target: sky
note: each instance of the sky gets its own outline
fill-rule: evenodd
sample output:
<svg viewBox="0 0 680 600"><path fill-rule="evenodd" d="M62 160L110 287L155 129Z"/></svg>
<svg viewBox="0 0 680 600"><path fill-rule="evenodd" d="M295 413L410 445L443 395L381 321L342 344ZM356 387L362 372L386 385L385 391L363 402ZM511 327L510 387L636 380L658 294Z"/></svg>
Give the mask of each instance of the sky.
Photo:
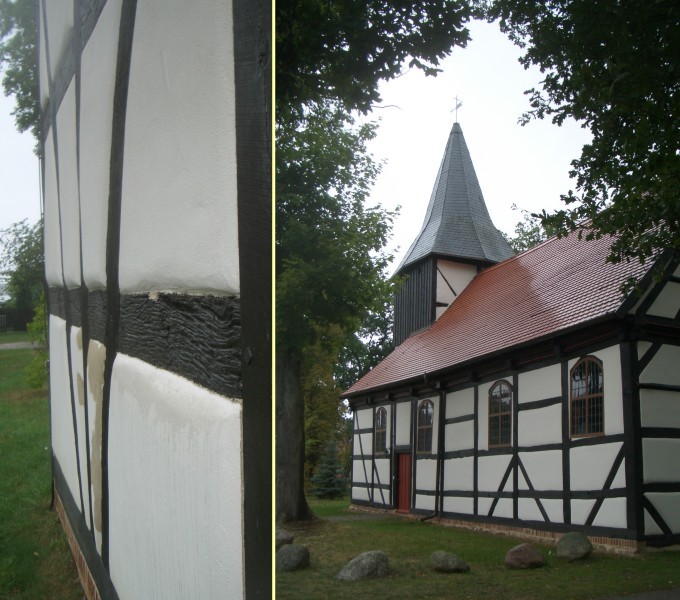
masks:
<svg viewBox="0 0 680 600"><path fill-rule="evenodd" d="M455 97L462 101L458 117L492 221L503 232L513 234L516 223L522 219L521 210L512 210L513 205L531 212L561 208L560 196L573 187L569 174L571 160L580 156L582 146L590 140L590 134L573 121L560 127L549 121L533 121L523 127L517 123L520 115L529 109L529 100L524 91L538 85L542 77L538 69L526 70L517 60L522 52L493 24L475 22L470 25L472 40L465 49L457 49L441 63L442 72L436 77L427 77L415 69L396 79L382 84L380 88L384 108L375 109L372 116L381 118L377 137L369 144L369 151L385 162L368 204L379 204L391 210L401 205L400 215L395 222L390 250L397 253L391 269L396 267L420 229L449 134L455 119Z"/></svg>
<svg viewBox="0 0 680 600"><path fill-rule="evenodd" d="M4 229L16 222L27 219L31 225L40 219L40 186L39 161L34 152L35 141L30 133L18 134L13 118L10 114L14 107L14 99L5 97L0 89L0 229Z"/></svg>

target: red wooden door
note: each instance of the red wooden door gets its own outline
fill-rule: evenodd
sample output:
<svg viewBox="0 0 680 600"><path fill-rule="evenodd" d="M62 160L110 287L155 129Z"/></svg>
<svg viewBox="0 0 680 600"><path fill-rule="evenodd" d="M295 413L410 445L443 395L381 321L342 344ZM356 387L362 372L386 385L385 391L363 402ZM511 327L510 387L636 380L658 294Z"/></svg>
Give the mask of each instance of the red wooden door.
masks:
<svg viewBox="0 0 680 600"><path fill-rule="evenodd" d="M411 458L410 453L400 453L398 456L398 469L397 510L400 512L408 512L410 508L411 480Z"/></svg>

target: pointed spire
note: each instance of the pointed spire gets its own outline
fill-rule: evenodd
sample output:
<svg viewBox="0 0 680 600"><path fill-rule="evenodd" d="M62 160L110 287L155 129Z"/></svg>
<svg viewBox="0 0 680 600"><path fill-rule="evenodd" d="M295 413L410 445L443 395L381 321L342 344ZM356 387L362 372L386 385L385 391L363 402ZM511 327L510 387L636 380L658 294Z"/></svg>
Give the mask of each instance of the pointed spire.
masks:
<svg viewBox="0 0 680 600"><path fill-rule="evenodd" d="M397 271L401 272L410 265L429 255L435 255L453 259L489 264L499 262L514 255L512 249L491 221L460 125L456 121L452 128L441 164L439 169L421 230L404 257Z"/></svg>

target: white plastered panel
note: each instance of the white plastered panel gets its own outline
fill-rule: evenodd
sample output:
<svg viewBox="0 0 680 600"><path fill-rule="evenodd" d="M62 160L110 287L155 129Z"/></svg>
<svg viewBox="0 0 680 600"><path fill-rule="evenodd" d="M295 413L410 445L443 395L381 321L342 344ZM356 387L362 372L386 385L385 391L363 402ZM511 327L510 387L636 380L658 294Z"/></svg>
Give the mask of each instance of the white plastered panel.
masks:
<svg viewBox="0 0 680 600"><path fill-rule="evenodd" d="M478 500L478 514L483 516L487 516L493 501L493 498L481 497Z"/></svg>
<svg viewBox="0 0 680 600"><path fill-rule="evenodd" d="M423 490L435 490L436 486L436 467L437 461L428 459L425 460L421 459L417 460L416 469L416 488Z"/></svg>
<svg viewBox="0 0 680 600"><path fill-rule="evenodd" d="M637 343L638 359L641 359L647 351L652 345L652 343L647 341L640 341Z"/></svg>
<svg viewBox="0 0 680 600"><path fill-rule="evenodd" d="M573 490L583 491L590 490L601 490L610 472L616 457L621 447L621 443L616 443L577 447L570 450L570 485Z"/></svg>
<svg viewBox="0 0 680 600"><path fill-rule="evenodd" d="M597 526L617 528L625 528L627 525L627 514L626 509L627 503L626 498L609 498L604 500L593 522L593 526Z"/></svg>
<svg viewBox="0 0 680 600"><path fill-rule="evenodd" d="M458 297L463 290L477 274L477 269L475 265L470 265L439 259L437 263L438 272L437 273L436 301L449 305ZM436 318L438 319L446 309L446 307L438 307L436 310Z"/></svg>
<svg viewBox="0 0 680 600"><path fill-rule="evenodd" d="M354 439L354 455L362 455L368 457L372 456L373 450L373 434L372 432L373 431L361 434L355 434Z"/></svg>
<svg viewBox="0 0 680 600"><path fill-rule="evenodd" d="M473 514L474 508L473 499L465 497L445 497L443 501L443 508L444 512L468 514Z"/></svg>
<svg viewBox="0 0 680 600"><path fill-rule="evenodd" d="M594 500L571 500L571 523L580 525L585 524L596 501Z"/></svg>
<svg viewBox="0 0 680 600"><path fill-rule="evenodd" d="M640 401L641 427L663 427L680 428L680 393L669 390L662 390L640 389Z"/></svg>
<svg viewBox="0 0 680 600"><path fill-rule="evenodd" d="M73 24L73 0L50 0L45 3L46 7L47 30L48 34L50 59L50 66L53 78L55 77L57 68L65 53L69 40L72 36Z"/></svg>
<svg viewBox="0 0 680 600"><path fill-rule="evenodd" d="M680 439L647 438L643 438L642 442L643 456L643 461L644 483L667 482L676 482L680 481Z"/></svg>
<svg viewBox="0 0 680 600"><path fill-rule="evenodd" d="M352 487L352 499L355 500L368 501L370 498L369 494L369 490L366 488L356 487Z"/></svg>
<svg viewBox="0 0 680 600"><path fill-rule="evenodd" d="M646 535L657 535L664 534L662 530L656 523L647 510L644 510L644 530Z"/></svg>
<svg viewBox="0 0 680 600"><path fill-rule="evenodd" d="M564 519L564 509L562 500L554 499L541 499L542 504L551 523L563 523Z"/></svg>
<svg viewBox="0 0 680 600"><path fill-rule="evenodd" d="M519 390L518 399L519 403L541 400L561 396L561 368L560 364L556 364L526 372L520 373L518 379L518 386Z"/></svg>
<svg viewBox="0 0 680 600"><path fill-rule="evenodd" d="M86 400L83 361L83 344L82 329L78 327L72 327L70 336L71 354L71 375L74 387L76 424L77 424L78 453L84 501L84 508L83 515L88 528L90 524L90 506L88 490L88 474L87 470L88 458L87 450L90 442L88 438L89 428L85 418L85 406Z"/></svg>
<svg viewBox="0 0 680 600"><path fill-rule="evenodd" d="M478 460L478 488L482 491L497 491L499 488L504 475L510 462L511 455L492 455L490 456L480 456ZM512 481L511 475L507 480Z"/></svg>
<svg viewBox="0 0 680 600"><path fill-rule="evenodd" d="M236 170L233 32L231 2L208 0L196 3L174 0L170 2L141 2L137 7L127 107L121 231L120 286L122 294L152 290L224 294L239 294L239 269Z"/></svg>
<svg viewBox="0 0 680 600"><path fill-rule="evenodd" d="M80 266L80 219L78 187L76 141L75 80L72 80L61 103L57 117L58 130L59 178L59 202L61 217L61 240L63 256L64 277L67 287L72 288L79 287L81 283Z"/></svg>
<svg viewBox="0 0 680 600"><path fill-rule="evenodd" d="M550 450L552 451L530 452L523 452L518 455L528 475L534 489L542 491L551 490L551 491L563 489L562 466L562 453L558 450ZM520 489L529 489L527 485L524 486L520 485Z"/></svg>
<svg viewBox="0 0 680 600"><path fill-rule="evenodd" d="M430 495L423 495L417 494L415 500L415 508L417 509L434 511L435 507L435 497Z"/></svg>
<svg viewBox="0 0 680 600"><path fill-rule="evenodd" d="M373 427L373 408L368 408L364 409L356 410L355 428L357 425L359 429L367 429Z"/></svg>
<svg viewBox="0 0 680 600"><path fill-rule="evenodd" d="M53 133L50 129L44 145L45 155L43 166L44 182L44 203L45 211L44 222L45 269L47 282L50 286L59 286L63 285L61 261L61 237L59 221L59 212L57 178L53 139Z"/></svg>
<svg viewBox="0 0 680 600"><path fill-rule="evenodd" d="M102 532L102 469L101 460L104 372L106 353L106 346L95 340L90 340L88 352L87 391L90 443L91 487L94 531L96 547L101 554Z"/></svg>
<svg viewBox="0 0 680 600"><path fill-rule="evenodd" d="M672 533L676 534L680 533L680 493L646 493L645 496L652 504L670 529Z"/></svg>
<svg viewBox="0 0 680 600"><path fill-rule="evenodd" d="M661 346L650 362L640 374L640 383L653 383L680 386L680 346L666 344Z"/></svg>
<svg viewBox="0 0 680 600"><path fill-rule="evenodd" d="M544 522L545 520L541 513L537 503L533 498L518 498L518 517L523 520Z"/></svg>
<svg viewBox="0 0 680 600"><path fill-rule="evenodd" d="M385 484L389 484L391 480L390 471L390 459L386 458L375 459L376 483ZM379 482L377 481L379 478Z"/></svg>
<svg viewBox="0 0 680 600"><path fill-rule="evenodd" d="M448 459L444 461L444 489L449 490L455 490L472 491L474 483L474 461L472 457L463 457L465 458Z"/></svg>
<svg viewBox="0 0 680 600"><path fill-rule="evenodd" d="M474 413L474 388L468 388L463 390L447 394L446 399L446 414L447 418L452 418L470 415Z"/></svg>
<svg viewBox="0 0 680 600"><path fill-rule="evenodd" d="M446 451L463 450L473 448L474 444L474 422L472 420L451 424L445 425L445 439Z"/></svg>
<svg viewBox="0 0 680 600"><path fill-rule="evenodd" d="M398 445L406 445L410 444L411 418L411 402L402 402L395 405L396 413L396 438L395 443Z"/></svg>
<svg viewBox="0 0 680 600"><path fill-rule="evenodd" d="M241 431L241 404L208 391L178 376L119 353L113 367L109 427L110 574L120 598L243 598L243 519Z"/></svg>
<svg viewBox="0 0 680 600"><path fill-rule="evenodd" d="M50 397L51 435L52 449L62 471L72 497L80 508L80 494L72 413L67 348L66 323L58 317L51 315L49 321L50 367L49 373L50 379Z"/></svg>
<svg viewBox="0 0 680 600"><path fill-rule="evenodd" d="M370 461L365 462L361 460L353 460L352 465L352 481L356 483L367 483L371 477L370 473L371 465Z"/></svg>
<svg viewBox="0 0 680 600"><path fill-rule="evenodd" d="M561 426L562 420L562 407L560 403L542 408L520 411L518 415L518 433L520 446L535 446L545 444L561 442L562 434Z"/></svg>
<svg viewBox="0 0 680 600"><path fill-rule="evenodd" d="M492 516L497 517L513 518L513 503L511 499L507 498L504 498L499 500L495 508Z"/></svg>
<svg viewBox="0 0 680 600"><path fill-rule="evenodd" d="M80 162L81 210L83 245L83 272L85 283L90 290L104 289L106 285L106 248L110 175L113 103L119 26L122 0L109 0L104 7L97 23L82 54L81 65L80 150Z"/></svg>
<svg viewBox="0 0 680 600"><path fill-rule="evenodd" d="M649 316L650 315L672 319L677 315L680 308L680 283L671 282L667 282L661 292L648 311Z"/></svg>

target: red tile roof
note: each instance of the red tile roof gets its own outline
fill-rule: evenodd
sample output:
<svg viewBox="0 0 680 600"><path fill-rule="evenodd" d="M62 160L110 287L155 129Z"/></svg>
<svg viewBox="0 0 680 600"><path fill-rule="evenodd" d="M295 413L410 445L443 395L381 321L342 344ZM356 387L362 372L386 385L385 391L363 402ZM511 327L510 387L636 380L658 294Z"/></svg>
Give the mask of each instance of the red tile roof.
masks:
<svg viewBox="0 0 680 600"><path fill-rule="evenodd" d="M520 345L614 314L623 302L619 286L630 276L641 277L652 264L627 263L613 264L605 262L612 240L606 236L596 240L579 240L575 233L561 239L553 238L523 253L491 267L478 274L440 318L428 329L407 339L345 393L346 397L452 367L500 351Z"/></svg>

